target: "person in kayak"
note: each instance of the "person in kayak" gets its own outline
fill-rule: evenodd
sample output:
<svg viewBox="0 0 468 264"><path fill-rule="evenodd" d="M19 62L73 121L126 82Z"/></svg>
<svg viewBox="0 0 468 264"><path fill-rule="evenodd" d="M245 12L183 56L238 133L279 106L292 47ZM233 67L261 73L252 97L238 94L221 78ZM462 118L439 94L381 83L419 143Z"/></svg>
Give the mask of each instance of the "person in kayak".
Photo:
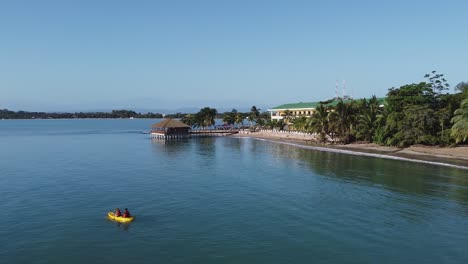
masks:
<svg viewBox="0 0 468 264"><path fill-rule="evenodd" d="M115 212L115 216L118 217L122 216L121 212L119 208L116 208Z"/></svg>
<svg viewBox="0 0 468 264"><path fill-rule="evenodd" d="M127 218L131 216L131 215L127 208L126 207L123 215L124 218Z"/></svg>

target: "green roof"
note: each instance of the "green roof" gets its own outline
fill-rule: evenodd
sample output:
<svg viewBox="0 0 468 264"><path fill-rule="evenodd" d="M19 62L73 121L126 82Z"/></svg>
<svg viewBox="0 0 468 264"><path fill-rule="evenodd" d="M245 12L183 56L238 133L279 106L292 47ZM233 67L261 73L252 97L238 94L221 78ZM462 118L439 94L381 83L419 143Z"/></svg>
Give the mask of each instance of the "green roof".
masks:
<svg viewBox="0 0 468 264"><path fill-rule="evenodd" d="M273 110L277 110L282 109L289 110L298 109L311 108L315 108L321 104L319 103L323 103L324 105L331 106L335 106L338 102L338 100L335 100L331 99L331 100L315 102L306 102L292 103L284 104L270 109ZM383 98L377 98L379 105L381 105L385 103L386 98L382 97ZM344 102L346 103L348 102L361 100L363 99L354 99L356 100L350 99L345 99Z"/></svg>
<svg viewBox="0 0 468 264"><path fill-rule="evenodd" d="M308 108L316 108L319 104L319 102L302 102L298 103L293 103L285 104L272 108L273 109L291 109Z"/></svg>

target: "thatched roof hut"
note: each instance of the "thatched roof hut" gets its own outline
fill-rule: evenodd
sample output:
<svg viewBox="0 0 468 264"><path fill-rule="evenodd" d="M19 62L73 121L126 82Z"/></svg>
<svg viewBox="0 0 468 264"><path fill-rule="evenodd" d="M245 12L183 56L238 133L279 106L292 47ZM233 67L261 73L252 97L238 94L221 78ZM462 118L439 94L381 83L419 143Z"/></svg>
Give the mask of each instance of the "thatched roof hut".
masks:
<svg viewBox="0 0 468 264"><path fill-rule="evenodd" d="M191 127L177 120L170 118L166 119L165 119L158 123L152 125L152 129L151 133L165 134L168 135L182 135L189 134L190 132Z"/></svg>

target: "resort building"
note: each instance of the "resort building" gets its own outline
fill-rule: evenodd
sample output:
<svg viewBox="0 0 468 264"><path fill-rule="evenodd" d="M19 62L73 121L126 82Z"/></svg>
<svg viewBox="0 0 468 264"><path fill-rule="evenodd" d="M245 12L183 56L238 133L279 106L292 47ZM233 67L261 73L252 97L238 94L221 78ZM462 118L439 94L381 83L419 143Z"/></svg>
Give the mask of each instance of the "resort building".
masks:
<svg viewBox="0 0 468 264"><path fill-rule="evenodd" d="M308 102L290 103L281 105L267 110L270 114L272 121L277 120L277 121L283 119L287 114L294 118L298 116L303 116L310 117L318 106L322 103L327 106L333 106L337 104L339 100L333 99L327 101L321 102ZM379 103L379 107L383 107L385 102L385 98L377 98ZM342 98L345 103L351 102L355 100L348 97ZM356 99L361 100L363 99Z"/></svg>
<svg viewBox="0 0 468 264"><path fill-rule="evenodd" d="M151 130L151 136L154 138L162 138L166 139L171 138L181 138L190 137L191 127L177 120L170 118L166 119L165 119L158 123L152 125Z"/></svg>
<svg viewBox="0 0 468 264"><path fill-rule="evenodd" d="M302 102L298 103L293 103L285 104L266 110L270 112L271 120L280 120L284 118L286 110L290 112L288 113L294 117L299 116L304 116L309 117L314 113L315 109L319 104L319 102Z"/></svg>

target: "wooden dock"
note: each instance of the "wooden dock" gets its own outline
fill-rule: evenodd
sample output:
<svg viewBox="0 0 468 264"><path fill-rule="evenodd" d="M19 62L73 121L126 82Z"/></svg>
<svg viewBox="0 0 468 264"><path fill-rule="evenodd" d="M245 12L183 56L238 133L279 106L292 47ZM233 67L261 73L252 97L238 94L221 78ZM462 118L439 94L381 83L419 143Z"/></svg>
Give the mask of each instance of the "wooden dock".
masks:
<svg viewBox="0 0 468 264"><path fill-rule="evenodd" d="M227 130L219 129L208 129L204 130L202 129L198 129L196 130L190 130L188 134L170 134L164 133L164 131L159 132L154 132L150 133L152 138L157 139L164 139L162 140L171 139L182 139L196 137L206 137L223 136L227 136L239 133L239 129L225 129Z"/></svg>

